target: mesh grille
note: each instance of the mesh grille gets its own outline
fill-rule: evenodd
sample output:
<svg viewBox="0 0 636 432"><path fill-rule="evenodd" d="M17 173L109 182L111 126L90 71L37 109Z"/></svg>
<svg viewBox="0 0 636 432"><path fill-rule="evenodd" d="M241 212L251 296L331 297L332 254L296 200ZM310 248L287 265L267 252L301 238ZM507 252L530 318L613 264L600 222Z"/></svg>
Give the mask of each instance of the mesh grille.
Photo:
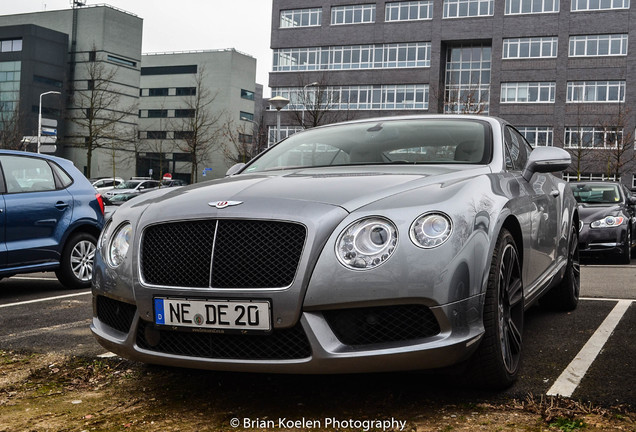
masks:
<svg viewBox="0 0 636 432"><path fill-rule="evenodd" d="M326 311L323 313L328 323L339 340L346 345L363 345L412 340L434 336L440 332L439 324L430 309L421 305L402 305L398 306L363 308Z"/></svg>
<svg viewBox="0 0 636 432"><path fill-rule="evenodd" d="M300 324L288 329L279 329L265 335L245 335L186 332L163 330L141 320L137 336L137 343L139 347L149 350L169 354L214 359L271 360L287 360L308 358L311 354L311 349L307 338ZM147 337L146 329L155 334L151 337ZM147 339L153 340L152 345ZM156 341L157 333L159 337Z"/></svg>
<svg viewBox="0 0 636 432"><path fill-rule="evenodd" d="M246 287L255 288L282 287L290 285L293 281L300 258L305 238L305 229L302 225L265 221L249 221L219 220L212 267L212 286L222 288L237 288Z"/></svg>
<svg viewBox="0 0 636 432"><path fill-rule="evenodd" d="M96 311L98 319L102 322L118 331L125 333L129 332L136 310L136 306L102 296L98 296L96 299Z"/></svg>
<svg viewBox="0 0 636 432"><path fill-rule="evenodd" d="M301 225L290 223L266 221L236 220L218 220L206 220L169 223L147 227L144 235L141 254L141 269L145 281L154 285L190 287L243 288L272 288L288 286L292 284L299 263L306 235L305 228Z"/></svg>
<svg viewBox="0 0 636 432"><path fill-rule="evenodd" d="M141 264L144 280L150 284L172 286L197 287L208 287L210 276L210 264L216 221L192 221L171 223L149 226L144 233L141 257Z"/></svg>

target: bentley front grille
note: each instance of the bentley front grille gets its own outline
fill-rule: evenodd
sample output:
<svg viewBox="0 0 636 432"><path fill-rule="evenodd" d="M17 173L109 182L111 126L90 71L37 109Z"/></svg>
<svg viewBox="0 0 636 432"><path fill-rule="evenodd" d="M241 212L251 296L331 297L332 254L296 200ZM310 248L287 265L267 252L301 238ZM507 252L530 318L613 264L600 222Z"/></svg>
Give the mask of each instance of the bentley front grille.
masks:
<svg viewBox="0 0 636 432"><path fill-rule="evenodd" d="M165 286L203 288L207 287L222 288L279 288L291 285L295 276L306 238L306 229L302 225L284 222L252 220L196 220L152 225L146 229L143 235L141 249L141 269L143 280L148 284Z"/></svg>

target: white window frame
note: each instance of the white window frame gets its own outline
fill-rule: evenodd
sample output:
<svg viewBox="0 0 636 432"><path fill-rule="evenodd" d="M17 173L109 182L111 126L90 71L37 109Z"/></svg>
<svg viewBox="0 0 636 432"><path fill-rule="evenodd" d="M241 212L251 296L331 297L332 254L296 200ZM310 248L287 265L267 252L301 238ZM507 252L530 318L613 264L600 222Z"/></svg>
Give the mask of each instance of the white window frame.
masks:
<svg viewBox="0 0 636 432"><path fill-rule="evenodd" d="M602 35L584 35L570 36L569 41L569 57L594 57L617 56L626 56L628 48L628 34L606 34ZM603 52L607 49L605 53L600 53L602 47ZM582 52L580 55L576 52Z"/></svg>
<svg viewBox="0 0 636 432"><path fill-rule="evenodd" d="M304 9L281 10L280 15L279 27L282 29L291 28L314 27L321 26L322 16L322 8L308 8ZM306 20L307 24L302 23Z"/></svg>
<svg viewBox="0 0 636 432"><path fill-rule="evenodd" d="M534 104L555 103L555 94L556 82L505 82L501 84L501 90L500 103L505 104L513 103L516 104ZM530 99L533 94L537 96ZM544 96L547 91L547 97Z"/></svg>
<svg viewBox="0 0 636 432"><path fill-rule="evenodd" d="M594 11L611 10L630 9L630 0L571 0L571 11L574 12Z"/></svg>
<svg viewBox="0 0 636 432"><path fill-rule="evenodd" d="M613 149L618 149L618 142L623 140L623 131L612 130L611 128L605 129L593 126L572 126L570 127L565 127L564 136L564 148L569 149L576 149L580 148L589 149L598 149L602 150ZM612 135L619 135L615 140L608 140L608 136ZM577 144L580 138L583 142L582 145ZM613 144L608 145L608 141L612 142ZM602 145L597 144L602 143Z"/></svg>
<svg viewBox="0 0 636 432"><path fill-rule="evenodd" d="M566 103L621 103L625 102L625 81L619 80L614 81L569 81L567 84L567 94ZM610 91L616 92L616 98L610 99Z"/></svg>
<svg viewBox="0 0 636 432"><path fill-rule="evenodd" d="M560 9L560 0L505 0L505 15L539 14L554 13L559 13Z"/></svg>
<svg viewBox="0 0 636 432"><path fill-rule="evenodd" d="M371 4L352 5L334 6L331 9L331 25L340 25L363 24L375 23L376 11L376 4Z"/></svg>
<svg viewBox="0 0 636 432"><path fill-rule="evenodd" d="M443 5L443 19L469 18L494 16L494 0L444 0Z"/></svg>
<svg viewBox="0 0 636 432"><path fill-rule="evenodd" d="M433 14L433 0L417 0L415 1L407 1L387 2L385 6L385 22L415 21L428 20L432 20Z"/></svg>
<svg viewBox="0 0 636 432"><path fill-rule="evenodd" d="M558 53L558 37L554 36L550 37L539 37L517 38L508 38L503 40L503 46L502 59L510 60L511 59L526 59L549 58L556 58Z"/></svg>
<svg viewBox="0 0 636 432"><path fill-rule="evenodd" d="M533 148L544 146L553 146L554 140L554 131L553 127L549 126L522 126L516 128L526 139Z"/></svg>

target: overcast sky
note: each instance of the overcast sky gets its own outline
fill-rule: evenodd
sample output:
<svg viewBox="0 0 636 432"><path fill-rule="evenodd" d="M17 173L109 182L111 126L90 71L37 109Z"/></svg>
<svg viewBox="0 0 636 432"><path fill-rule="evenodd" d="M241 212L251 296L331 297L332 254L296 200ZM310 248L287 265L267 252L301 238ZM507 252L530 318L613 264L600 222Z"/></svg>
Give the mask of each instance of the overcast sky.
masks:
<svg viewBox="0 0 636 432"><path fill-rule="evenodd" d="M143 53L234 48L257 59L257 83L265 85L265 96L269 95L268 85L268 74L272 66L272 56L270 47L271 0L234 0L228 1L206 0L87 0L87 5L107 4L134 14L143 18ZM70 0L0 0L0 15L64 9L70 9Z"/></svg>

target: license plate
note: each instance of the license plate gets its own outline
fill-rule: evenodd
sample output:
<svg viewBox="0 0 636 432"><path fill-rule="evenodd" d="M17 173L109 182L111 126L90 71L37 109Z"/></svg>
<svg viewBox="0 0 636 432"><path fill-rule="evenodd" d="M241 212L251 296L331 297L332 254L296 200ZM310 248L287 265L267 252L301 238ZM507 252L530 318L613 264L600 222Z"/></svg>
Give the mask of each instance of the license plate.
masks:
<svg viewBox="0 0 636 432"><path fill-rule="evenodd" d="M154 298L155 324L200 329L243 331L271 331L270 306L269 301L238 301L164 298Z"/></svg>

